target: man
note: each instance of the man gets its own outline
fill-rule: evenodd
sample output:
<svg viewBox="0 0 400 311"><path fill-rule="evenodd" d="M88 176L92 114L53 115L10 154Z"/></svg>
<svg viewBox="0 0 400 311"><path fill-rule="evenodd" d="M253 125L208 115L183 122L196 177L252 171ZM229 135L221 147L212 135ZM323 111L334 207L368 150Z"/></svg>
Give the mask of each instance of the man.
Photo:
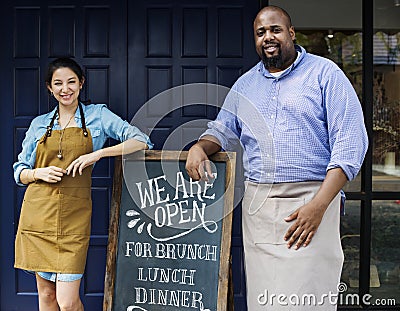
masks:
<svg viewBox="0 0 400 311"><path fill-rule="evenodd" d="M261 61L237 80L215 121L209 123L209 128L189 151L186 168L192 179L205 178L204 165L210 155L223 149L229 150L235 136L243 146L247 160L245 172L246 188L242 204L243 235L247 289L247 300L248 310L336 310L337 295L343 261L339 229L341 196L340 192L345 183L356 176L362 164L368 145L361 106L354 90L342 71L330 60L307 53L302 47L294 44L295 32L287 12L277 6L268 6L260 10L254 21L255 46ZM261 117L265 126L258 121Z"/></svg>

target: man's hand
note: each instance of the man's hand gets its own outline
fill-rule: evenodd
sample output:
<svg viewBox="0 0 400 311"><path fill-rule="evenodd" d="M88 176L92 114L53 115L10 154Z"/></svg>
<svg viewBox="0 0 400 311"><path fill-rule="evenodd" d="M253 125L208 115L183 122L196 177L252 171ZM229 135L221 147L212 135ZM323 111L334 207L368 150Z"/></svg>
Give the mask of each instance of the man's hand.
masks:
<svg viewBox="0 0 400 311"><path fill-rule="evenodd" d="M208 176L213 176L211 166L209 161L208 156L217 152L221 149L220 143L214 136L207 135L202 138L194 145L190 148L186 162L186 169L189 176L194 180L204 180L208 181Z"/></svg>
<svg viewBox="0 0 400 311"><path fill-rule="evenodd" d="M194 180L206 180L206 174L212 176L211 166L209 162L208 157L203 148L197 144L196 144L190 148L186 162L186 169L189 176Z"/></svg>
<svg viewBox="0 0 400 311"><path fill-rule="evenodd" d="M318 228L322 220L325 211L327 207L323 208L312 203L312 201L301 207L289 216L284 219L286 222L290 222L294 221L293 225L290 227L284 237L289 249L295 242L295 248L296 250L302 246L306 247L310 243Z"/></svg>
<svg viewBox="0 0 400 311"><path fill-rule="evenodd" d="M288 230L284 237L289 248L295 243L295 249L297 249L303 245L305 247L310 243L318 228L325 212L331 202L345 184L347 182L347 178L344 172L341 168L334 168L329 170L318 192L310 202L301 207L291 215L285 218L285 221L289 222L294 221L292 226Z"/></svg>

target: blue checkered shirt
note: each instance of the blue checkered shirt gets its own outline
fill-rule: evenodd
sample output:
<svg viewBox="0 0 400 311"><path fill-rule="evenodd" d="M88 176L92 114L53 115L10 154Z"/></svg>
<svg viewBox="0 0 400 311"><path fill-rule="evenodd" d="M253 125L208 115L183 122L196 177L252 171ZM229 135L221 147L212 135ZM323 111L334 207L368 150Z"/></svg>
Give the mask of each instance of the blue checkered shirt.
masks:
<svg viewBox="0 0 400 311"><path fill-rule="evenodd" d="M364 123L362 108L351 83L338 66L328 59L307 53L301 46L295 45L299 55L294 63L279 77L275 77L267 71L261 61L238 79L225 99L223 106L215 120L208 123L208 129L201 135L212 135L219 140L224 150L231 150L238 141L244 149L243 158L246 179L261 183L273 183L311 181L322 181L325 177L327 170L339 167L343 170L349 180L353 179L359 171L368 147L368 139Z"/></svg>

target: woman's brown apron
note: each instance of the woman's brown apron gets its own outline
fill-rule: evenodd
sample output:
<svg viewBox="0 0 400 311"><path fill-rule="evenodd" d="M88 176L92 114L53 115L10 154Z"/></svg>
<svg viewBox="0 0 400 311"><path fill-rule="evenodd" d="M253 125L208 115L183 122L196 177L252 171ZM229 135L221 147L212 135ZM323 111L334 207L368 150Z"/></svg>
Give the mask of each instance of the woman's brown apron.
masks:
<svg viewBox="0 0 400 311"><path fill-rule="evenodd" d="M72 178L72 174L63 176L61 181L53 184L42 181L37 181L28 185L23 201L15 245L15 267L25 270L64 273L83 273L85 266L90 234L92 206L91 197L91 178L92 166L84 169L82 175L77 174ZM66 128L62 138L62 145L63 155L62 159L58 159L60 136L63 130L57 130L51 131L47 138L38 143L35 168L54 166L66 169L71 162L81 155L92 152L92 137L84 125L83 129L78 127Z"/></svg>

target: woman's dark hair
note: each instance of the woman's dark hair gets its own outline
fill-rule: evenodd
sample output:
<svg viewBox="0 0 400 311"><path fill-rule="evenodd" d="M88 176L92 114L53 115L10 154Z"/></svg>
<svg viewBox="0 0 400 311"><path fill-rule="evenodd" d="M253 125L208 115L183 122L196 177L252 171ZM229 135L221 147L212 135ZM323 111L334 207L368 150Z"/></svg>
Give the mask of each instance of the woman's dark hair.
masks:
<svg viewBox="0 0 400 311"><path fill-rule="evenodd" d="M79 64L72 59L70 58L58 58L54 60L48 65L47 75L46 73L45 82L49 85L51 85L52 78L55 71L60 68L68 68L72 70L77 76L81 83L84 79L84 75L82 69Z"/></svg>
<svg viewBox="0 0 400 311"><path fill-rule="evenodd" d="M77 62L70 58L66 57L62 57L54 60L48 65L47 73L45 79L45 81L47 85L51 85L52 78L54 73L57 69L64 68L68 68L74 72L77 76L80 82L83 82L85 78L81 67ZM82 101L82 102L86 102L90 103L90 99L86 101ZM80 98L79 101L81 101Z"/></svg>

